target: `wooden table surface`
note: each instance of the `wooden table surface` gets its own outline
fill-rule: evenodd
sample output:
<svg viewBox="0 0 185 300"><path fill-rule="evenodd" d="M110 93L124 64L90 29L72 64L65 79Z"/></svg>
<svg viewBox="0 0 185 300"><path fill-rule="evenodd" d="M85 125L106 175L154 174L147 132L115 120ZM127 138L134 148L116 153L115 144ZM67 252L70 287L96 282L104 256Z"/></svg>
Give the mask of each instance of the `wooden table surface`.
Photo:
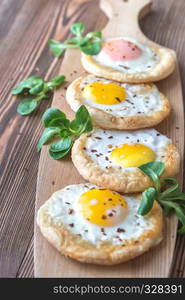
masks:
<svg viewBox="0 0 185 300"><path fill-rule="evenodd" d="M36 145L42 130L40 119L44 111L50 106L51 100L43 101L38 111L30 117L22 117L15 112L18 102L15 98L11 96L10 91L17 83L32 74L38 74L46 78L57 75L62 59L55 59L48 48L47 42L49 38L67 39L70 25L78 20L84 22L88 31L94 29L101 29L106 23L107 19L98 6L98 0L9 0L0 0L0 15L0 98L1 102L0 113L0 157L1 161L0 170L0 248L0 277L33 277L33 236L34 214L35 195L39 155L36 151ZM184 60L185 38L185 0L153 0L153 11L140 23L145 34L151 39L163 45L176 50L180 66L183 90L185 94L185 64ZM171 277L185 277L185 255L184 251L185 241L185 236L178 236L175 250Z"/></svg>

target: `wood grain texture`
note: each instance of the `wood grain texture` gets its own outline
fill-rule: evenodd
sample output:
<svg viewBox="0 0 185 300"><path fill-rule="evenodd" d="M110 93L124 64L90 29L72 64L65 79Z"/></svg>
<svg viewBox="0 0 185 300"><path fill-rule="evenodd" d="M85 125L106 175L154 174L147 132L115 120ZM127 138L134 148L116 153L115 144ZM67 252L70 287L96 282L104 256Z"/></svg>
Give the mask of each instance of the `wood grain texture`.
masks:
<svg viewBox="0 0 185 300"><path fill-rule="evenodd" d="M29 75L35 73L40 69L39 74L48 77L57 74L62 59L54 59L47 46L47 39L53 37L62 39L67 37L70 25L78 20L84 22L89 30L101 28L106 24L107 18L99 9L97 0L86 3L85 1L69 0L62 1L54 0L2 0L0 14L0 53L1 57L0 64L0 91L1 97L0 116L1 120L0 131L0 153L1 161L0 172L1 176L0 201L0 277L33 277L33 246L32 242L36 180L39 156L34 149L41 132L40 118L44 110L51 104L51 100L43 102L37 113L30 117L20 117L16 112L17 101L10 94L10 90L18 82ZM153 11L140 23L144 33L152 40L163 45L176 50L179 62L183 89L185 85L185 74L184 55L185 39L184 35L185 27L185 21L184 17L185 7L185 0L153 0ZM185 277L184 264L185 260L184 254L185 237L178 236L173 260L172 277Z"/></svg>
<svg viewBox="0 0 185 300"><path fill-rule="evenodd" d="M171 217L166 220L166 224L164 240L159 246L138 258L118 266L108 267L81 264L65 258L59 254L56 250L51 247L41 234L38 226L35 226L35 256L35 276L38 277L126 277L168 277L170 273L176 237L176 227L177 223L175 218ZM124 2L121 0L103 0L100 5L110 18L109 22L103 30L103 37L125 36L128 35L137 38L141 41L153 44L143 34L140 30L138 24L138 17L141 11L143 12L147 11L150 4L150 0L131 0ZM53 192L64 187L69 184L80 183L84 181L72 164L70 158L59 161L55 161L50 158L48 154L48 145L42 151L39 166L38 180L36 198L36 212L41 205L50 197ZM162 81L158 84L161 90L170 100L173 112L170 117L158 126L159 131L165 134L171 138L179 149L182 160L184 155L184 126L183 103L181 89L181 84L178 67L178 64L175 71L168 79ZM65 72L67 78L70 78L70 82L84 73L80 59L81 55L79 51L73 50L68 50L65 55L59 73ZM62 109L71 119L74 115L65 100L65 88L62 87L56 91L53 99L52 106ZM179 179L182 180L182 169L179 175ZM50 257L49 261L45 257ZM178 98L178 106L176 100Z"/></svg>

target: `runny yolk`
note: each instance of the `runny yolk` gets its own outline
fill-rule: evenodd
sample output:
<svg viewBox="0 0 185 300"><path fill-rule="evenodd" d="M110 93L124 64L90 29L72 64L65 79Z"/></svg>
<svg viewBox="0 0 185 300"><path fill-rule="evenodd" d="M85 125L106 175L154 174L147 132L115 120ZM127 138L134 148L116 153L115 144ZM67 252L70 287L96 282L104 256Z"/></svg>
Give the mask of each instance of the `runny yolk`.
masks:
<svg viewBox="0 0 185 300"><path fill-rule="evenodd" d="M83 94L86 99L96 103L107 105L113 105L118 104L125 100L126 96L126 92L124 88L119 85L115 83L107 83L97 82L93 82L86 85L83 91Z"/></svg>
<svg viewBox="0 0 185 300"><path fill-rule="evenodd" d="M123 167L137 167L155 160L156 156L156 155L153 150L146 146L142 144L136 144L128 145L130 144L125 144L120 147L117 147L111 151L110 157L112 162L119 165Z"/></svg>
<svg viewBox="0 0 185 300"><path fill-rule="evenodd" d="M137 59L142 54L142 50L136 45L131 42L124 40L113 40L104 44L103 48L102 52L103 51L114 61L123 61Z"/></svg>
<svg viewBox="0 0 185 300"><path fill-rule="evenodd" d="M113 226L118 224L126 217L128 208L127 202L125 200L121 195L115 192L108 190L94 189L86 192L81 195L79 199L78 206L79 204L79 209L84 218L88 221L99 226L103 226L108 227Z"/></svg>

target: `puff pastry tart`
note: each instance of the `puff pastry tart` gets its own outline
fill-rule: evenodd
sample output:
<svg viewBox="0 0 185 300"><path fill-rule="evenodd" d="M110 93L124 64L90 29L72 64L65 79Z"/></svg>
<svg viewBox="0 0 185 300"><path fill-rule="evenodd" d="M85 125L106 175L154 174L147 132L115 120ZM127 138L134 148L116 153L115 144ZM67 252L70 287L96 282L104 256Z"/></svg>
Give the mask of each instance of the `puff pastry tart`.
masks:
<svg viewBox="0 0 185 300"><path fill-rule="evenodd" d="M75 141L72 150L72 160L78 171L84 178L90 182L98 185L102 187L125 193L141 192L152 185L152 183L148 176L144 175L138 167L152 161L161 161L165 163L165 170L163 174L164 177L169 177L173 176L178 172L180 160L178 151L171 140L154 129L149 129L134 131L122 131L106 130L95 128L93 132L89 134L82 134L79 139Z"/></svg>
<svg viewBox="0 0 185 300"><path fill-rule="evenodd" d="M54 193L48 201L39 209L37 217L37 222L44 237L62 254L69 257L84 263L89 263L105 265L113 265L127 261L143 253L159 243L162 238L162 233L163 221L161 207L155 202L153 207L149 214L145 216L138 215L137 211L140 203L141 195L121 195L110 190L104 190L95 185L89 184L79 184L77 185L71 185Z"/></svg>
<svg viewBox="0 0 185 300"><path fill-rule="evenodd" d="M95 75L109 79L123 82L134 83L140 83L158 81L166 77L172 73L175 67L175 59L173 54L170 50L163 47L159 47L156 45L147 45L140 42L130 37L121 37L117 38L111 39L105 41L99 54L95 56L91 56L82 54L82 63L84 68L89 72Z"/></svg>
<svg viewBox="0 0 185 300"><path fill-rule="evenodd" d="M108 129L129 130L151 127L156 125L169 115L170 111L170 105L168 100L157 88L154 84L137 84L119 83L115 81L109 80L91 75L87 75L89 76L77 78L67 89L66 97L67 101L73 110L77 111L82 104L86 106L92 117L94 124L102 128Z"/></svg>

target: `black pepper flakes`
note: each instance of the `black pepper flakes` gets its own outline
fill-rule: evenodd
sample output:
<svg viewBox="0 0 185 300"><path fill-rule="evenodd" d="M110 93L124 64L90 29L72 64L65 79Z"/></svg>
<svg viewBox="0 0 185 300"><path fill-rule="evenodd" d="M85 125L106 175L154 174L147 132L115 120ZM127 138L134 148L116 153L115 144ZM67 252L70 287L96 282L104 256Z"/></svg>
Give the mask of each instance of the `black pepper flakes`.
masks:
<svg viewBox="0 0 185 300"><path fill-rule="evenodd" d="M108 215L109 217L113 217L113 213L109 213Z"/></svg>
<svg viewBox="0 0 185 300"><path fill-rule="evenodd" d="M121 103L121 101L119 97L115 97L116 100L120 103Z"/></svg>
<svg viewBox="0 0 185 300"><path fill-rule="evenodd" d="M74 227L74 224L72 223L68 225L71 227Z"/></svg>
<svg viewBox="0 0 185 300"><path fill-rule="evenodd" d="M131 69L127 66L121 65L120 65L119 66L127 70Z"/></svg>
<svg viewBox="0 0 185 300"><path fill-rule="evenodd" d="M125 232L125 230L121 228L118 228L117 231L119 233Z"/></svg>
<svg viewBox="0 0 185 300"><path fill-rule="evenodd" d="M74 210L73 209L69 209L68 214L70 215L74 213Z"/></svg>
<svg viewBox="0 0 185 300"><path fill-rule="evenodd" d="M102 231L103 235L106 235L104 228L101 228L101 233Z"/></svg>

